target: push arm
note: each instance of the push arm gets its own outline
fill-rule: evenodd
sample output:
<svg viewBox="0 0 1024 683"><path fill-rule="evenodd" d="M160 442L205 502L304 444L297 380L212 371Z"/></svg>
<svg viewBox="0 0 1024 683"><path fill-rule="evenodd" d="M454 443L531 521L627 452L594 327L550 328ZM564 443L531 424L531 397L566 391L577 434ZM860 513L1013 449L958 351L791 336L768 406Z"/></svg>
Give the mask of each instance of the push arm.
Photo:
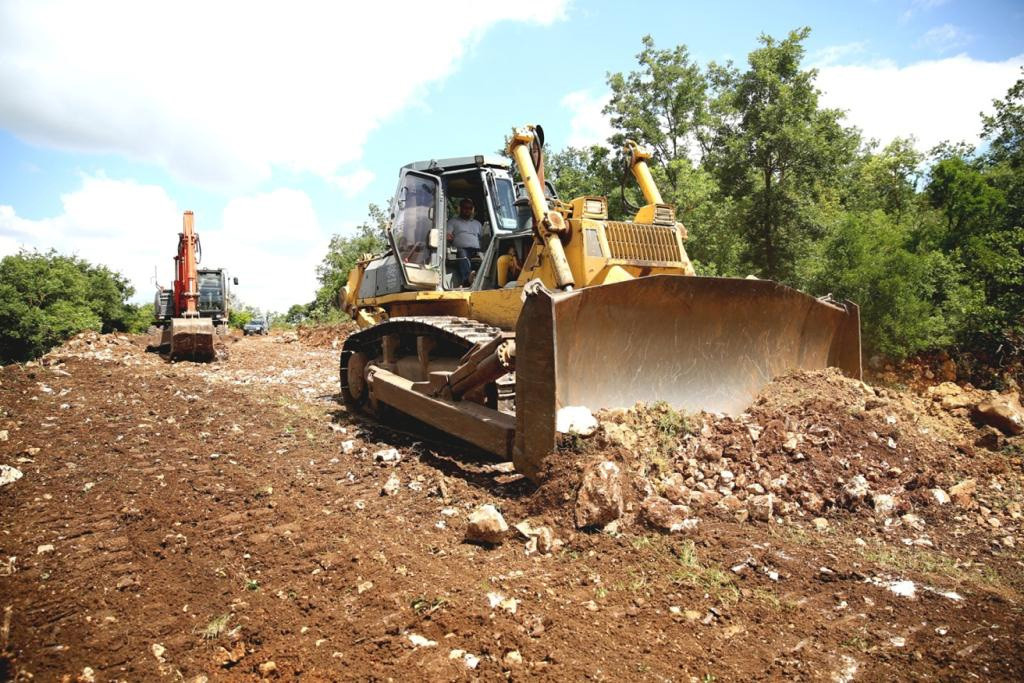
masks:
<svg viewBox="0 0 1024 683"><path fill-rule="evenodd" d="M567 261L560 237L570 229L559 212L548 210L544 191L530 155L530 145L539 143L535 126L515 129L507 150L516 162L526 188L534 220L535 230L546 248L552 262L557 288L570 292L575 284L572 272Z"/></svg>

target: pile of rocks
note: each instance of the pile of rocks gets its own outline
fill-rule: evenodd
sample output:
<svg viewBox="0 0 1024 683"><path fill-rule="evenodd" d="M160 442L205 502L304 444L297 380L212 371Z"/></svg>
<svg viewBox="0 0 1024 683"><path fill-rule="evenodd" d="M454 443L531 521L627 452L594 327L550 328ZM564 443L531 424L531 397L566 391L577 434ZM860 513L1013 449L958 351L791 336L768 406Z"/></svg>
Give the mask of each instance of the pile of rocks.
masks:
<svg viewBox="0 0 1024 683"><path fill-rule="evenodd" d="M899 523L918 530L922 525L921 513L951 503L960 508L976 508L977 481L970 476L972 464L963 444L937 437L933 420L927 419L929 397L936 409L962 421L961 429L981 435L995 447L1024 430L1024 415L1016 398L940 385L918 406L907 404L902 397L826 371L790 375L772 384L749 411L737 417L703 414L685 417L685 429L678 429L679 416L666 415L666 406L644 406L600 414L601 429L583 449L590 456L580 460L581 476L575 499L575 523L578 528L610 528L635 520L666 532L684 532L698 527L700 517L713 516L757 523L796 518L819 519L831 513L866 515L886 524ZM970 418L983 425L980 433L970 422Z"/></svg>
<svg viewBox="0 0 1024 683"><path fill-rule="evenodd" d="M143 345L134 338L125 334L101 334L94 331L85 331L76 335L40 358L40 363L45 366L56 366L72 358L115 362L124 365L137 365L159 363L159 357L154 354L146 354Z"/></svg>

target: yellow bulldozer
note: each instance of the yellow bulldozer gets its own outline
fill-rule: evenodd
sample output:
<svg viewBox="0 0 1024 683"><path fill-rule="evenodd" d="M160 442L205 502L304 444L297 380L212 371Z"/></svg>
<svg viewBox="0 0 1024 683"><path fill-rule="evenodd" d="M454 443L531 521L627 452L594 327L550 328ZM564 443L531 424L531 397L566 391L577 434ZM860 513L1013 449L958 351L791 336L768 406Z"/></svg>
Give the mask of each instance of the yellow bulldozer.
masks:
<svg viewBox="0 0 1024 683"><path fill-rule="evenodd" d="M506 158L484 155L417 162L402 167L386 230L389 252L361 260L351 271L339 302L362 328L346 340L340 358L341 395L349 410L379 417L394 409L514 463L516 470L537 480L561 433L579 428L577 416L602 409L633 407L637 402L663 401L684 410L740 414L771 379L792 370L837 367L851 377L861 378L859 309L855 304L817 298L768 280L696 276L685 249L686 229L676 220L674 207L664 203L648 167L649 152L633 142L627 143L628 163L646 201L631 221L609 221L607 198L587 195L563 203L543 176L543 130L537 125L514 129L507 147L522 180L517 185ZM466 226L477 234L478 248L463 249Z"/></svg>

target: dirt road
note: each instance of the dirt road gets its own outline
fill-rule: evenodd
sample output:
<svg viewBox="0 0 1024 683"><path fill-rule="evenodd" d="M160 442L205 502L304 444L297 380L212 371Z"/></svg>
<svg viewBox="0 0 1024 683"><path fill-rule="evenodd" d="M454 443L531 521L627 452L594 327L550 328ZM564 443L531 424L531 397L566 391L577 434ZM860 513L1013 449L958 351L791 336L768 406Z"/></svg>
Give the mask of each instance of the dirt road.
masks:
<svg viewBox="0 0 1024 683"><path fill-rule="evenodd" d="M336 402L336 349L263 336L231 343L227 358L211 365L170 364L123 337L68 345L42 365L8 366L0 371L0 462L24 474L0 489L0 605L5 611L0 640L0 680L320 680L580 679L697 681L775 679L863 681L913 678L1019 680L1024 674L1024 567L1019 549L1022 469L1019 450L929 449L887 435L891 462L871 485L891 479L915 514L870 510L827 507L818 516L799 506L782 507L759 522L718 508L697 511L698 527L666 534L635 521L591 532L574 528L575 490L569 483L537 489L500 466L461 461L459 449L361 423ZM483 503L493 503L509 521L549 525L557 539L553 553L527 553L526 540L513 532L495 548L464 542L467 515ZM949 459L934 487L948 489L969 475L978 486L951 503L932 506L913 496L911 474L939 468ZM585 449L563 455L569 464L595 457ZM833 472L818 466L824 485Z"/></svg>

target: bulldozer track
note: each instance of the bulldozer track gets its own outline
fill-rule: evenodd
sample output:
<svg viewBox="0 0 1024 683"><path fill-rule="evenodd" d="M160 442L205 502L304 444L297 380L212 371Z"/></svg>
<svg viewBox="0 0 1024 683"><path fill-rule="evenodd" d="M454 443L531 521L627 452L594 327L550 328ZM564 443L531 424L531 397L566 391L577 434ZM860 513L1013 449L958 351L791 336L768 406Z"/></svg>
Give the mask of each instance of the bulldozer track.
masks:
<svg viewBox="0 0 1024 683"><path fill-rule="evenodd" d="M348 361L354 353L361 351L365 352L375 348L385 335L394 334L416 336L427 336L444 341L461 349L463 354L479 343L486 343L503 333L500 329L475 320L453 316L410 316L392 318L385 322L351 335L346 340L340 357L339 370L343 397L348 393Z"/></svg>

